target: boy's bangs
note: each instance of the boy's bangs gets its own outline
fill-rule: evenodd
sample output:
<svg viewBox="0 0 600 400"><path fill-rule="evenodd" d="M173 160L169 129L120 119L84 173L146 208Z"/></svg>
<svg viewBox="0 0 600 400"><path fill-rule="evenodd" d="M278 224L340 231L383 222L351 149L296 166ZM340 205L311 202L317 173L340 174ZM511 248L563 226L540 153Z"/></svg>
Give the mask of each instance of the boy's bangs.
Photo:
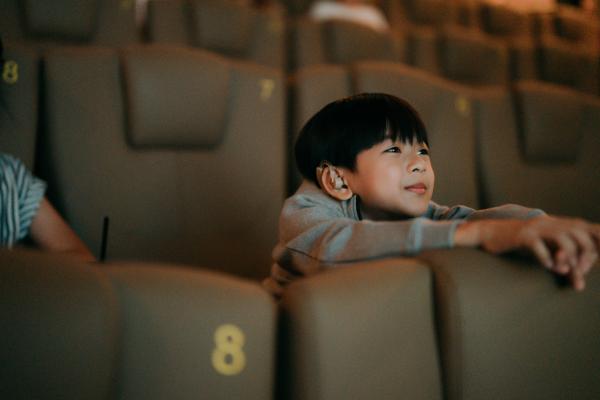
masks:
<svg viewBox="0 0 600 400"><path fill-rule="evenodd" d="M429 145L425 128L419 118L415 114L409 113L404 110L400 110L400 112L388 113L386 120L386 130L384 139L390 139L393 141L399 140L403 142L412 143L416 142L419 143Z"/></svg>

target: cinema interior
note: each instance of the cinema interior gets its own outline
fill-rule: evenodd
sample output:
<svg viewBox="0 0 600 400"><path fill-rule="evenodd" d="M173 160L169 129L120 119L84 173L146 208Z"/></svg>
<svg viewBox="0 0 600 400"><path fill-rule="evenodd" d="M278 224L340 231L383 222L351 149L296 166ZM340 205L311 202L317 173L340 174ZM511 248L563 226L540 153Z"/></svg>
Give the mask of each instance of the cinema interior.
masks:
<svg viewBox="0 0 600 400"><path fill-rule="evenodd" d="M0 83L0 152L16 159L28 178L45 184L42 196L93 257L84 261L65 252L49 251L29 232L0 250L0 399L123 400L185 399L304 400L531 400L600 399L600 263L591 260L583 290L575 290L569 276L545 268L531 251L493 252L481 246L449 246L329 262L320 256L329 242L358 253L372 254L364 242L348 239L331 227L306 255L281 241L282 209L306 180L296 166L294 144L304 125L327 104L361 93L386 93L411 104L425 123L435 176L435 204L483 209L514 203L596 229L600 220L600 6L599 1L505 0L0 0L0 34L3 50ZM4 205L24 211L5 194L8 175L0 180L0 237L15 225ZM290 265L276 294L265 283L285 262ZM358 229L387 222L347 219L342 222ZM310 264L307 270L292 268L299 258ZM590 251L598 260L599 236ZM406 240L421 241L420 234L409 232ZM588 250L574 247L576 256Z"/></svg>

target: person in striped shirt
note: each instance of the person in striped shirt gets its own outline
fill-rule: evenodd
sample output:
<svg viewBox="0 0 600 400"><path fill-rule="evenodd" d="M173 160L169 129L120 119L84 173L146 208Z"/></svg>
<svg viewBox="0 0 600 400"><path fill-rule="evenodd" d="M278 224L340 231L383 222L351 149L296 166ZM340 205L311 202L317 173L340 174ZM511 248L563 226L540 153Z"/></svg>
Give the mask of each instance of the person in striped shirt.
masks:
<svg viewBox="0 0 600 400"><path fill-rule="evenodd" d="M83 261L95 261L94 257L86 246L44 196L46 183L31 174L20 160L8 154L0 153L0 246L12 248L28 236L40 249L55 252L67 253Z"/></svg>

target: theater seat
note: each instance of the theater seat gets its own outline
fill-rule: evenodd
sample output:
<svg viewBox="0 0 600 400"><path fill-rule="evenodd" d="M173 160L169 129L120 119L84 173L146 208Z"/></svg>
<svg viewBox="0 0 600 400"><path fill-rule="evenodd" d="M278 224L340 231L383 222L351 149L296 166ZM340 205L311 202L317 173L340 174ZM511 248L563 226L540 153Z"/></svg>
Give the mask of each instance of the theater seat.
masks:
<svg viewBox="0 0 600 400"><path fill-rule="evenodd" d="M597 98L583 95L577 91L546 83L530 81L516 84L514 92L500 91L481 98L478 104L478 134L483 195L486 207L511 202L544 209L550 213L578 216L600 222L600 213L597 205L600 200L600 191L597 184L597 173L600 169L600 160L597 155L600 150L600 103Z"/></svg>
<svg viewBox="0 0 600 400"><path fill-rule="evenodd" d="M340 20L331 20L319 22L304 18L298 18L292 22L291 44L290 48L291 68L296 69L315 64L345 64L363 60L405 61L405 43L404 36L397 32L379 32L356 23Z"/></svg>
<svg viewBox="0 0 600 400"><path fill-rule="evenodd" d="M280 10L275 8L259 9L231 0L149 0L148 5L147 36L150 43L172 44L195 47L215 52L230 57L255 62L262 65L283 69L285 65L284 33L284 19Z"/></svg>
<svg viewBox="0 0 600 400"><path fill-rule="evenodd" d="M499 399L596 399L600 393L600 383L597 372L600 365L600 312L600 272L598 264L588 276L586 291L578 293L558 282L555 277L533 261L521 259L494 256L474 249L456 249L425 252L416 258L430 267L433 277L440 353L444 374L445 398L450 400Z"/></svg>
<svg viewBox="0 0 600 400"><path fill-rule="evenodd" d="M120 46L138 42L138 36L136 31L134 10L135 2L131 0L55 0L51 2L43 0L3 0L0 4L0 35L7 40L23 42L34 45L44 46L55 44L67 44Z"/></svg>
<svg viewBox="0 0 600 400"><path fill-rule="evenodd" d="M36 51L24 45L9 44L5 49L4 58L6 62L0 74L0 151L14 155L21 160L29 169L33 170L37 140L39 117L39 58Z"/></svg>
<svg viewBox="0 0 600 400"><path fill-rule="evenodd" d="M280 355L278 393L281 399L392 399L403 398L436 400L442 397L432 310L431 277L427 268L409 259L392 259L362 263L358 266L344 266L292 283L286 288L281 303Z"/></svg>
<svg viewBox="0 0 600 400"><path fill-rule="evenodd" d="M248 399L263 400L272 398L275 372L275 305L269 295L257 284L206 271L163 265L131 264L117 263L103 268L115 288L119 302L121 323L118 373L115 377L118 387L119 399L146 400L171 398L190 399Z"/></svg>
<svg viewBox="0 0 600 400"><path fill-rule="evenodd" d="M276 240L277 220L285 192L285 170L284 98L282 76L279 71L249 63L238 63L201 50L159 46L140 46L115 51L108 49L56 49L45 58L46 106L48 117L43 159L52 198L74 228L93 251L99 250L103 217L110 216L108 259L157 260L197 265L258 279L266 276L270 263L270 252Z"/></svg>
<svg viewBox="0 0 600 400"><path fill-rule="evenodd" d="M94 267L71 261L65 258L25 252L0 249L0 318L2 345L0 349L0 397L4 399L63 399L68 400L113 398L116 388L114 380L119 342L119 315L115 293L107 277Z"/></svg>

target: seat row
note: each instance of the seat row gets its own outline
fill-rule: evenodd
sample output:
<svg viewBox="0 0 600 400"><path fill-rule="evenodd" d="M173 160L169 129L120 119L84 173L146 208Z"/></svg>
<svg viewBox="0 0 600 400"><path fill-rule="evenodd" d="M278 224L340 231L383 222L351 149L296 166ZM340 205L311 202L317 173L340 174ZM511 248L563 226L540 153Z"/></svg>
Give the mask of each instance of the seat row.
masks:
<svg viewBox="0 0 600 400"><path fill-rule="evenodd" d="M59 43L120 46L144 42L179 45L205 49L224 55L290 71L309 65L321 63L346 63L367 60L401 61L447 78L474 85L505 84L515 80L536 79L568 86L593 95L600 95L599 21L562 7L553 14L524 14L499 6L469 2L448 2L440 0L390 1L383 4L393 26L389 32L381 33L356 24L339 21L315 22L302 17L287 16L279 7L256 8L233 1L195 0L150 0L144 34L140 35L135 25L134 2L129 0L107 0L78 2L76 8L68 1L55 2L49 9L45 2L28 2L22 4L15 0L3 0L0 4L0 35L8 40L32 43L45 47Z"/></svg>
<svg viewBox="0 0 600 400"><path fill-rule="evenodd" d="M595 182L600 169L599 100L564 88L534 81L520 82L510 91L504 88L478 89L454 83L405 65L391 62L362 62L350 66L322 65L306 67L291 77L288 97L285 77L279 70L231 60L199 49L152 45L121 48L79 47L53 48L42 55L23 47L9 47L6 58L18 68L3 75L0 147L15 155L49 183L49 197L91 249L100 250L104 217L109 217L108 256L113 259L147 259L200 265L260 280L268 274L271 250L277 240L277 222L283 199L296 188L300 180L290 155L294 134L309 117L328 102L357 92L386 92L409 100L423 117L429 133L437 179L434 200L442 204L463 204L478 208L513 202L543 209L551 213L578 216L600 222L599 208L600 192Z"/></svg>
<svg viewBox="0 0 600 400"><path fill-rule="evenodd" d="M389 259L346 266L295 282L285 292L279 306L255 283L202 270L164 264L118 263L87 265L48 255L19 251L0 250L0 338L0 398L47 399L235 399L393 399L397 398L467 400L486 398L513 399L597 399L600 394L597 372L600 365L600 290L600 269L589 274L587 290L580 294L559 286L550 275L530 262L499 258L474 250L435 251L422 254L418 259Z"/></svg>

